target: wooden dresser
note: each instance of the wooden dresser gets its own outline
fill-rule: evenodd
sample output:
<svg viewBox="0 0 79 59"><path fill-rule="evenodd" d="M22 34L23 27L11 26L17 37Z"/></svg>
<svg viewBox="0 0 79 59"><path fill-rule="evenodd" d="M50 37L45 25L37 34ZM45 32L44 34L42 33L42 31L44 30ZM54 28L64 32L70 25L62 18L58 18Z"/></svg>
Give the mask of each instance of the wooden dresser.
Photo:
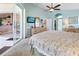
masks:
<svg viewBox="0 0 79 59"><path fill-rule="evenodd" d="M79 33L79 29L77 28L65 28L64 31L69 32Z"/></svg>
<svg viewBox="0 0 79 59"><path fill-rule="evenodd" d="M42 27L38 27L36 28L32 28L32 35L42 32L47 31L47 29Z"/></svg>

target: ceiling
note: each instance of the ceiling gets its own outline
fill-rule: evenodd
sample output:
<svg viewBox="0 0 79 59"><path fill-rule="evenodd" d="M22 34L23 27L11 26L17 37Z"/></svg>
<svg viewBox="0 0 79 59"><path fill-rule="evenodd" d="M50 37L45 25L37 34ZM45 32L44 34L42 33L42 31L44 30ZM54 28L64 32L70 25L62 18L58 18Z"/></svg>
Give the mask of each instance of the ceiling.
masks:
<svg viewBox="0 0 79 59"><path fill-rule="evenodd" d="M62 10L79 10L79 3L61 3L61 6L57 8L60 8ZM47 10L49 9L45 6L49 5L50 7L50 3L35 3L33 4L45 10ZM58 4L60 3L54 3L54 6Z"/></svg>
<svg viewBox="0 0 79 59"><path fill-rule="evenodd" d="M2 18L10 16L12 17L12 13L0 13L0 18Z"/></svg>
<svg viewBox="0 0 79 59"><path fill-rule="evenodd" d="M10 9L14 7L16 5L12 3L0 3L0 9Z"/></svg>

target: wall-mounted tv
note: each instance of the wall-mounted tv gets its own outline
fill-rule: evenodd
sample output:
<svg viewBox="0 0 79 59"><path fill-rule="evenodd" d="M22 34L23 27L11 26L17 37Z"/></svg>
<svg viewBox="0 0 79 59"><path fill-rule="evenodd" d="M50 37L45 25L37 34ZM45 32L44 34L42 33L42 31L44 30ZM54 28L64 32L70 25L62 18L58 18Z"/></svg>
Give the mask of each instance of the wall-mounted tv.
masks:
<svg viewBox="0 0 79 59"><path fill-rule="evenodd" d="M27 17L27 23L35 23L35 17Z"/></svg>

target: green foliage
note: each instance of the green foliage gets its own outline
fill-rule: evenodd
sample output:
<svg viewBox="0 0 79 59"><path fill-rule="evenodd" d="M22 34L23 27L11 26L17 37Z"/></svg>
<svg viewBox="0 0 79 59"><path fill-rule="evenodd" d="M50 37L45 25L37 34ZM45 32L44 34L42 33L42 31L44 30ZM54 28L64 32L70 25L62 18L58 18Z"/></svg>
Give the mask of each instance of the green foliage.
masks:
<svg viewBox="0 0 79 59"><path fill-rule="evenodd" d="M0 18L0 27L2 24L2 18Z"/></svg>

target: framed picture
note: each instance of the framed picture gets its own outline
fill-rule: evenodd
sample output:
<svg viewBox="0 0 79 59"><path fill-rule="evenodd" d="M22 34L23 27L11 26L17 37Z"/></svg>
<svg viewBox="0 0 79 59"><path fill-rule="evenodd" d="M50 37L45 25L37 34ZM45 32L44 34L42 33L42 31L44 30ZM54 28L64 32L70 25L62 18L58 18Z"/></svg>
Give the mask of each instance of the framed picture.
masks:
<svg viewBox="0 0 79 59"><path fill-rule="evenodd" d="M78 16L73 16L75 17L68 17L68 20L69 24L78 24Z"/></svg>

